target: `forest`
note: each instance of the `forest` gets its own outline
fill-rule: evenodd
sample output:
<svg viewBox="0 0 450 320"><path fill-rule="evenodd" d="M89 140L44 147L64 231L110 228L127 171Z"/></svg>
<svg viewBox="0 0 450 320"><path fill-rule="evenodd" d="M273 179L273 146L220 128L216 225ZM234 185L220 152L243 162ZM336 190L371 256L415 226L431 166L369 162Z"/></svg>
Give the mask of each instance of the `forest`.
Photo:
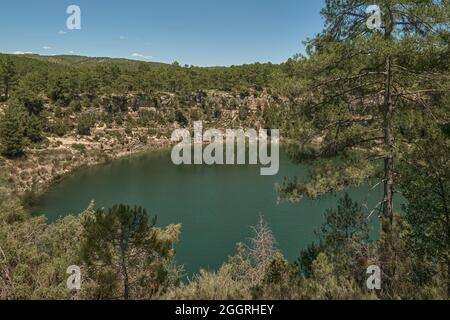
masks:
<svg viewBox="0 0 450 320"><path fill-rule="evenodd" d="M202 67L132 61L125 59L0 54L0 299L234 299L314 300L319 299L450 299L450 3L445 0L350 0L346 1L328 0L322 12L325 24L321 32L305 42L306 51L281 64L256 64L227 67ZM158 227L157 220L138 204L118 204L110 208L96 209L95 203L78 215L71 215L49 224L45 217L31 215L31 208L48 184L77 167L107 161L122 152L128 154L168 142L172 129L190 127L199 120L212 127L229 128L261 127L280 130L282 142L294 163L309 165L307 178L290 177L275 187L281 201L296 203L306 199L317 199L368 183L383 186L383 197L368 215L379 217L380 233L377 239L370 238L367 211L347 195L339 199L339 205L324 212L324 222L316 232L316 241L300 253L296 262L288 261L279 249L269 224L262 218L254 223L251 240L236 244L236 250L217 271L203 270L187 280L182 265L177 265L175 248L183 228L177 221L164 228ZM384 13L380 30L368 30L366 7L376 1ZM380 265L383 282L381 290L369 291L366 286L367 266ZM82 290L67 290L68 265L80 265L83 276ZM401 211L394 210L393 199L397 193L407 200Z"/></svg>

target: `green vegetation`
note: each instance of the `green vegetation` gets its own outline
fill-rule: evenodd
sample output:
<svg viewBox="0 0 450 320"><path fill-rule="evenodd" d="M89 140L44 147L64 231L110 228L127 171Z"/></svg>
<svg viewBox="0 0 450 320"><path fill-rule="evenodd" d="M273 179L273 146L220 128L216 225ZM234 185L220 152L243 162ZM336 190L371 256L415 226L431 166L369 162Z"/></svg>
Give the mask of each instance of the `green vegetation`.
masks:
<svg viewBox="0 0 450 320"><path fill-rule="evenodd" d="M173 253L173 243L177 240L179 226L170 226L164 230L148 225L145 211L132 209L122 206L114 208L107 214L101 211L95 212L91 207L78 216L70 216L50 225L45 223L44 217L30 217L21 206L19 200L3 185L1 189L0 226L0 299L60 299L81 298L98 299L102 298L115 299L120 297L141 298L150 298L162 292L173 281L178 281L177 270L173 269L170 263ZM77 293L66 290L67 267L74 264L83 265L83 270L88 276L83 278L84 291ZM122 273L125 266L129 277L129 295L125 296ZM105 268L99 268L100 264L105 264Z"/></svg>
<svg viewBox="0 0 450 320"><path fill-rule="evenodd" d="M1 152L4 156L12 157L16 157L22 155L24 151L26 143L25 138L25 130L21 117L20 111L15 107L11 106L5 109L0 126Z"/></svg>
<svg viewBox="0 0 450 320"><path fill-rule="evenodd" d="M253 229L253 234L248 244L238 243L235 254L216 272L203 270L190 281L182 280L182 267L174 264L174 244L178 238L180 226L169 226L164 230L156 228L153 221L149 221L145 210L121 205L105 210L94 211L92 206L78 216L68 216L52 224L46 224L44 217L30 217L22 207L16 197L5 186L1 188L0 261L0 297L12 299L231 299L377 299L381 298L412 299L448 299L446 284L445 256L431 255L434 251L429 251L424 260L423 250L436 250L433 241L427 240L431 246L426 249L421 247L423 235L412 232L420 223L408 223L408 218L395 217L393 226L398 240L395 244L398 278L392 279L391 291L368 292L365 286L367 266L379 263L383 241L368 241L366 219L359 206L346 196L340 200L339 208L328 210L324 224L318 231L320 243L303 251L298 264L290 264L278 249L270 228L262 218ZM67 265L80 265L84 284L79 292L65 289ZM410 209L408 215L418 212ZM427 235L439 235L432 232Z"/></svg>
<svg viewBox="0 0 450 320"><path fill-rule="evenodd" d="M447 292L450 292L450 243L450 212L449 208L450 146L449 137L442 134L439 129L429 133L427 138L417 142L408 157L408 161L403 162L401 166L401 189L408 201L405 208L407 221L411 228L409 237L410 249L421 258L415 267L418 271L416 275L418 283L426 285L430 283L437 277L441 277L443 283L447 283ZM444 274L447 269L447 275Z"/></svg>
<svg viewBox="0 0 450 320"><path fill-rule="evenodd" d="M270 64L260 64L226 67L213 67L205 68L192 66L188 67L132 61L123 59L97 58L66 56L49 57L32 55L17 56L17 55L2 55L2 60L4 84L9 84L8 89L12 91L14 80L21 79L15 87L26 82L30 83L30 88L36 94L45 94L53 100L63 104L68 103L77 95L86 95L90 97L97 97L103 94L112 94L121 95L131 93L139 93L150 94L160 92L169 92L181 94L180 100L188 97L191 93L203 90L216 90L242 93L252 89L259 91L273 87L269 84L275 80L275 74L282 71L281 66ZM73 58L84 61L79 63L73 62ZM39 83L32 83L33 79L40 79Z"/></svg>
<svg viewBox="0 0 450 320"><path fill-rule="evenodd" d="M148 216L146 210L139 207L132 208L122 205L110 208L107 213L101 209L84 221L84 230L86 238L81 250L81 256L87 267L88 276L93 283L88 285L91 292L87 294L98 299L114 299L121 296L126 300L133 298L150 298L157 294L162 294L175 278L169 273L177 271L171 268L170 262L174 255L173 244L177 237L178 232L175 226L169 235L163 238L155 227L156 218L149 225ZM123 292L119 296L118 292Z"/></svg>
<svg viewBox="0 0 450 320"><path fill-rule="evenodd" d="M13 86L16 82L17 71L16 70L14 62L10 59L3 59L0 64L0 71L3 89L4 89L3 98L4 100L8 100L10 95L10 92Z"/></svg>
<svg viewBox="0 0 450 320"><path fill-rule="evenodd" d="M307 43L308 57L300 57L302 74L298 77L302 88L295 87L290 90L301 97L291 109L285 130L293 141L299 141L292 149L292 155L297 161L308 162L311 166L309 179L302 181L294 178L279 189L284 198L291 201L298 201L305 197L317 198L328 193L340 191L350 185L358 185L378 179L384 187L384 199L375 210L382 212L383 244L381 262L388 283L396 278L395 254L398 234L393 231L394 215L393 198L399 184L404 177L397 169L399 163L411 161L411 150L448 126L450 79L449 23L449 4L442 1L409 1L407 6L398 1L378 1L383 15L383 25L380 31L368 32L365 11L369 3L361 0L339 2L330 0L323 12L327 25L322 33ZM322 142L314 148L310 147L318 136ZM448 139L448 132L439 136L441 142ZM382 158L384 166L378 166ZM449 158L448 151L444 158Z"/></svg>
<svg viewBox="0 0 450 320"><path fill-rule="evenodd" d="M0 184L0 298L9 299L156 299L450 299L450 213L449 209L450 151L449 109L450 101L450 5L448 1L390 0L375 1L384 12L382 30L369 32L365 23L368 17L365 10L374 1L356 0L327 0L323 14L326 22L324 31L308 41L306 56L298 56L280 65L258 64L220 68L205 68L137 62L120 59L61 56L53 57L0 55L0 74L3 102L0 106L0 144L2 172L12 185ZM44 217L31 217L14 191L27 191L37 182L30 167L45 171L38 176L56 176L82 163L78 158L91 160L130 150L132 146L168 139L171 127L184 127L199 119L218 127L261 126L281 129L293 160L310 165L308 180L293 178L278 188L282 199L295 202L344 190L348 186L377 182L384 186L384 198L371 214L379 214L382 226L379 240L369 240L366 217L360 205L345 196L336 208L326 211L324 224L317 232L319 241L302 251L296 264L289 263L278 249L269 227L262 218L257 224L250 244L238 244L236 253L217 271L201 271L192 281L182 281L182 268L174 263L174 244L178 238L180 226L172 225L163 230L156 228L144 209L119 205L107 210L94 211L93 206L78 216L69 216L53 224L46 224ZM66 267L73 264L80 265L87 278L81 292L69 292L65 287ZM365 287L366 267L374 264L383 267L383 290L371 293ZM394 212L393 197L397 191L407 199L404 216ZM24 171L21 165L28 158L30 162ZM73 150L64 149L65 141Z"/></svg>

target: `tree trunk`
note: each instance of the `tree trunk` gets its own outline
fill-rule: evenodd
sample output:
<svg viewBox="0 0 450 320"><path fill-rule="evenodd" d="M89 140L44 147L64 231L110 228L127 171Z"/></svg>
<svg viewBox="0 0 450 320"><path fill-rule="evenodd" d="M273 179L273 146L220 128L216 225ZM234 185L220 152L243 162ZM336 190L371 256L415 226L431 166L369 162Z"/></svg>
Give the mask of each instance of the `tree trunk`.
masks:
<svg viewBox="0 0 450 320"><path fill-rule="evenodd" d="M384 119L384 139L386 150L388 153L384 161L384 194L383 217L386 221L388 225L385 227L392 228L393 214L393 205L394 183L394 164L393 151L394 143L392 117L393 115L392 90L392 57L387 55L386 60L385 89L384 106L385 106Z"/></svg>
<svg viewBox="0 0 450 320"><path fill-rule="evenodd" d="M5 85L5 89L4 93L5 97L4 98L6 102L9 98L9 81L6 81Z"/></svg>
<svg viewBox="0 0 450 320"><path fill-rule="evenodd" d="M393 220L394 216L393 209L394 181L394 161L393 150L394 144L393 125L392 121L393 113L392 88L392 58L389 54L386 58L384 109L384 139L386 155L384 161L384 196L382 221L383 243L382 252L380 257L381 261L381 268L383 272L383 290L386 296L390 297L393 292L393 283L395 272L393 229Z"/></svg>
<svg viewBox="0 0 450 320"><path fill-rule="evenodd" d="M123 281L124 291L124 300L129 300L129 280L126 262L125 255L125 249L124 251L121 247L121 265Z"/></svg>

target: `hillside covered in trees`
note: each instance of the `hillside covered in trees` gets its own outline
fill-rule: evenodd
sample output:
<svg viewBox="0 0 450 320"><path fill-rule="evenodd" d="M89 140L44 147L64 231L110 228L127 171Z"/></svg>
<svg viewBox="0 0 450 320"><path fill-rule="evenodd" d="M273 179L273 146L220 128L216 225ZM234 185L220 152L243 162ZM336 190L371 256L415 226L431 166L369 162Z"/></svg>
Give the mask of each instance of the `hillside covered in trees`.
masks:
<svg viewBox="0 0 450 320"><path fill-rule="evenodd" d="M227 68L203 68L140 62L122 59L94 58L69 56L1 55L3 82L1 110L4 116L2 131L2 154L13 161L6 160L6 179L21 192L32 191L79 166L107 161L108 159L168 145L173 128L192 126L194 121L203 120L205 125L219 127L247 127L251 125L264 126L269 119L274 106L288 105L289 101L278 94L276 89L277 73L284 74L281 66L260 64Z"/></svg>
<svg viewBox="0 0 450 320"><path fill-rule="evenodd" d="M325 22L323 31L307 42L307 52L279 65L263 64L210 68L149 63L117 59L70 56L0 55L0 169L0 299L314 299L450 299L450 109L450 5L449 1L389 0L376 1L384 13L380 30L368 30L367 0L341 1L327 0L323 15ZM172 129L191 126L197 119L215 128L260 127L281 129L284 144L295 162L309 165L307 178L292 177L276 188L282 201L298 202L306 198L315 199L344 190L348 187L374 183L383 187L383 198L368 214L380 217L380 239L369 239L366 211L346 195L324 214L325 222L317 232L317 242L301 252L296 263L288 262L277 248L273 235L264 219L256 222L250 244L237 244L236 253L217 271L203 271L190 281L183 280L181 266L176 265L174 247L182 228L176 222L164 229L157 228L144 209L122 205L96 211L93 205L80 215L68 217L47 225L44 217L30 217L29 208L47 185L80 166L92 164L150 149L168 146ZM68 291L65 286L66 266L75 263L79 264L87 275L86 284L81 291ZM383 271L383 288L370 293L366 287L366 268L377 264ZM393 196L398 192L407 200L402 213L394 211Z"/></svg>

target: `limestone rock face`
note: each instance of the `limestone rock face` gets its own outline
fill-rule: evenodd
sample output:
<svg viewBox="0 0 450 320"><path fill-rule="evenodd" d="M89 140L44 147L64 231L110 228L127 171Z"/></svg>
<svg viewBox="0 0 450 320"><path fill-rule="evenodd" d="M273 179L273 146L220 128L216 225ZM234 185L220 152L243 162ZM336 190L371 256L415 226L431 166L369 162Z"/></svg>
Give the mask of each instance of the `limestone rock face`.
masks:
<svg viewBox="0 0 450 320"><path fill-rule="evenodd" d="M176 94L172 93L160 93L152 95L140 94L129 94L125 96L114 95L102 96L100 100L104 110L111 112L124 112L131 110L135 112L141 109L151 109L155 110L165 107L178 107L191 108L216 109L232 111L233 110L238 111L243 108L253 111L259 110L263 110L271 105L280 105L289 103L288 99L272 96L265 91L261 92L234 94L228 92L212 90L200 91L192 93L187 100L180 101L180 97Z"/></svg>
<svg viewBox="0 0 450 320"><path fill-rule="evenodd" d="M14 161L6 160L0 163L0 170L6 172L6 178L20 194L41 185L47 185L80 166L101 163L112 159L146 150L167 147L171 143L170 138L174 129L190 126L194 121L202 120L207 124L221 129L250 126L257 128L263 126L262 111L269 106L276 107L290 104L288 99L276 97L265 91L250 91L235 93L216 90L205 90L180 94L166 92L153 93L107 94L94 98L83 95L76 96L72 99L80 104L80 108L63 107L48 99L44 99L48 129L54 130L46 132L46 144L27 149L27 157ZM81 135L78 130L79 124L89 126L89 135ZM5 105L0 103L0 115ZM60 127L65 128L61 132L55 129Z"/></svg>

